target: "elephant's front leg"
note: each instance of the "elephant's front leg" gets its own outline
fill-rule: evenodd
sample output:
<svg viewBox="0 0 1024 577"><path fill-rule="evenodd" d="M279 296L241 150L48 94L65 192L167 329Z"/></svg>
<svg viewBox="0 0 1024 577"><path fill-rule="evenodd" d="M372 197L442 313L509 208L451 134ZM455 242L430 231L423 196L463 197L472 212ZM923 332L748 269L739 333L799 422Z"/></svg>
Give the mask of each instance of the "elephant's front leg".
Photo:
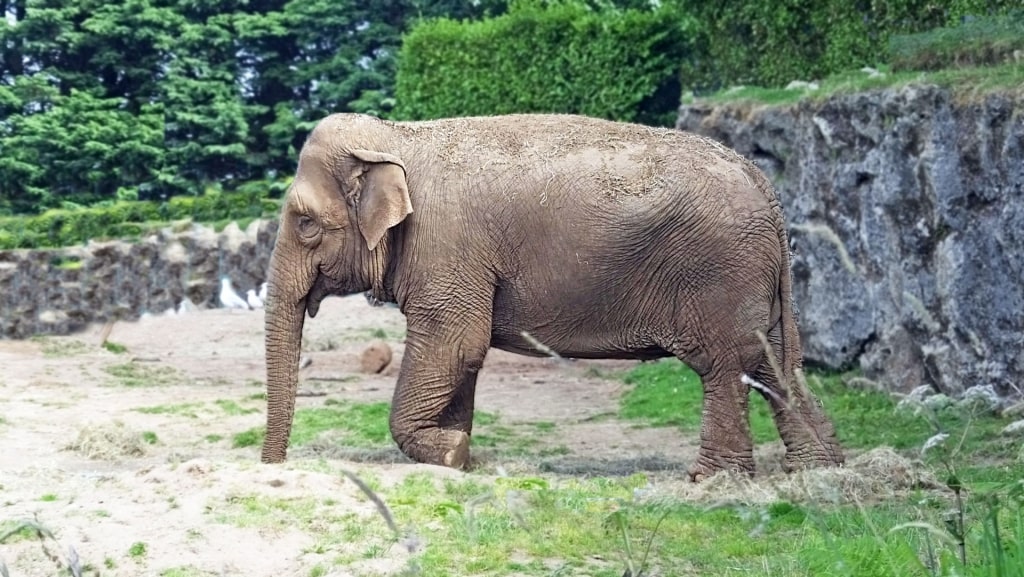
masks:
<svg viewBox="0 0 1024 577"><path fill-rule="evenodd" d="M407 314L408 324L405 353L392 403L390 425L392 436L403 453L418 462L461 468L468 464L476 380L490 345L491 330L490 321L490 308L436 319L429 314Z"/></svg>

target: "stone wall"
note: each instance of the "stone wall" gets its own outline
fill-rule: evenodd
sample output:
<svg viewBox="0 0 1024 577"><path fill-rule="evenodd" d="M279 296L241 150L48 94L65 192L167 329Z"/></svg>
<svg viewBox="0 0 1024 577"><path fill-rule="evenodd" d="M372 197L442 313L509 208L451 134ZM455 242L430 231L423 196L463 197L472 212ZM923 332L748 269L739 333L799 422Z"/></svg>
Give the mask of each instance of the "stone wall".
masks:
<svg viewBox="0 0 1024 577"><path fill-rule="evenodd" d="M255 221L243 232L233 222L220 233L199 224L177 233L170 228L136 242L90 242L86 246L47 250L0 250L0 338L22 338L37 334L66 334L85 327L90 323L115 319L132 320L146 313L159 314L178 307L186 297L200 308L217 307L221 276L229 276L236 290L244 297L246 289L257 288L264 280L277 229L277 221Z"/></svg>
<svg viewBox="0 0 1024 577"><path fill-rule="evenodd" d="M918 86L831 97L825 101L775 107L743 105L682 105L677 127L711 136L751 158L769 174L779 191L791 231L797 306L807 362L835 368L861 365L867 377L881 381L890 389L906 391L925 383L950 394L978 385L991 385L1005 395L1024 386L1024 98L995 94L962 100L936 86Z"/></svg>

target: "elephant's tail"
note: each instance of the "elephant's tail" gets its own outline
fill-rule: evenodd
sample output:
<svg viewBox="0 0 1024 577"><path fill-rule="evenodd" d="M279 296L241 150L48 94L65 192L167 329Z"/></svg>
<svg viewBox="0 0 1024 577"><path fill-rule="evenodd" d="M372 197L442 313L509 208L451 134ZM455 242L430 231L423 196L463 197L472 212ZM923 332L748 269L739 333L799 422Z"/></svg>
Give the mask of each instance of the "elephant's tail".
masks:
<svg viewBox="0 0 1024 577"><path fill-rule="evenodd" d="M798 372L802 367L802 349L793 300L793 289L790 247L782 210L780 205L779 210L778 234L780 243L781 259L781 264L779 272L778 294L780 309L780 318L782 331L781 362L784 380L788 381L784 385L793 386L792 379L796 378Z"/></svg>
<svg viewBox="0 0 1024 577"><path fill-rule="evenodd" d="M803 357L796 312L794 308L792 267L791 255L784 213L775 188L764 173L751 164L752 168L751 173L769 204L777 215L776 223L781 259L780 263L777 298L780 309L781 343L779 350L782 385L789 390L796 384L797 372L802 369Z"/></svg>

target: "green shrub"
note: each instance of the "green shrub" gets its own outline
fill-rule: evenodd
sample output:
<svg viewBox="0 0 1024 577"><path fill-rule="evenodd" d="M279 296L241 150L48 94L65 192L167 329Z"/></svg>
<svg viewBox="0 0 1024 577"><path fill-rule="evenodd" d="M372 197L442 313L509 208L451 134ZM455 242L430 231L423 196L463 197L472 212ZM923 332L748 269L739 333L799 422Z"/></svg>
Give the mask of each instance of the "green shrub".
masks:
<svg viewBox="0 0 1024 577"><path fill-rule="evenodd" d="M894 71L913 70L934 70L967 66L994 66L1019 59L1019 51L1024 50L1024 9L1001 16L985 17L970 20L957 26L943 27L916 34L893 35L889 41L890 63Z"/></svg>
<svg viewBox="0 0 1024 577"><path fill-rule="evenodd" d="M416 119L529 112L577 113L606 118L657 124L674 123L679 94L678 68L691 51L692 30L697 22L669 8L650 10L591 9L578 2L540 2L536 0L513 2L507 14L487 20L460 22L444 18L421 22L404 37L397 72L395 118Z"/></svg>

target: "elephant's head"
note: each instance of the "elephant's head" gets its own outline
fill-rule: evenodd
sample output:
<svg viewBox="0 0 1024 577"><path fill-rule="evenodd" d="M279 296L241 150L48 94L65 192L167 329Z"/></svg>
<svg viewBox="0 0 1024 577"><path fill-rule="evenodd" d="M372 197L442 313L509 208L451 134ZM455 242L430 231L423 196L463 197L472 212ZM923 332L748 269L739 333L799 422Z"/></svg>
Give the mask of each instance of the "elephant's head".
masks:
<svg viewBox="0 0 1024 577"><path fill-rule="evenodd" d="M311 133L300 152L297 171L285 199L268 273L268 291L265 312L265 346L267 377L267 427L261 458L264 463L284 461L293 418L304 315L315 316L324 297L381 289L386 268L388 231L403 221L413 210L403 161L394 154L382 150L387 127L375 119L348 115L332 115L321 121Z"/></svg>

